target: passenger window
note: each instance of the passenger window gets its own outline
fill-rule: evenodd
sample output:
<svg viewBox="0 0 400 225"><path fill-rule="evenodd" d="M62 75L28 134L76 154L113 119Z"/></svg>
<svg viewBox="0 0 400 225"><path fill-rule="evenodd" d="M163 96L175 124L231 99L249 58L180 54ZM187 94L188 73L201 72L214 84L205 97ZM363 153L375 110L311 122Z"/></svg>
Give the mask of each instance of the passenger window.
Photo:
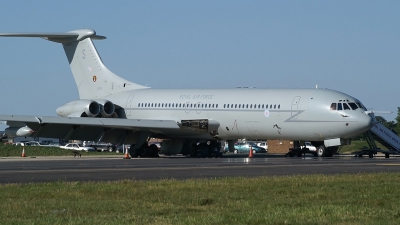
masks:
<svg viewBox="0 0 400 225"><path fill-rule="evenodd" d="M235 104L235 108L237 108L237 104Z"/></svg>
<svg viewBox="0 0 400 225"><path fill-rule="evenodd" d="M336 110L336 103L332 103L330 107L330 110Z"/></svg>
<svg viewBox="0 0 400 225"><path fill-rule="evenodd" d="M248 108L248 104L247 103L246 108Z"/></svg>
<svg viewBox="0 0 400 225"><path fill-rule="evenodd" d="M337 110L338 109L339 110L343 110L342 107L342 103L338 103L337 107L338 106Z"/></svg>
<svg viewBox="0 0 400 225"><path fill-rule="evenodd" d="M238 107L241 108L241 105L239 103Z"/></svg>
<svg viewBox="0 0 400 225"><path fill-rule="evenodd" d="M264 108L264 104L262 104L262 110Z"/></svg>
<svg viewBox="0 0 400 225"><path fill-rule="evenodd" d="M278 109L280 109L280 103L278 106Z"/></svg>
<svg viewBox="0 0 400 225"><path fill-rule="evenodd" d="M350 110L350 107L346 104L348 103L343 103L343 106L344 110Z"/></svg>
<svg viewBox="0 0 400 225"><path fill-rule="evenodd" d="M216 108L218 108L218 104L216 104Z"/></svg>
<svg viewBox="0 0 400 225"><path fill-rule="evenodd" d="M274 105L274 109L276 109L276 105Z"/></svg>

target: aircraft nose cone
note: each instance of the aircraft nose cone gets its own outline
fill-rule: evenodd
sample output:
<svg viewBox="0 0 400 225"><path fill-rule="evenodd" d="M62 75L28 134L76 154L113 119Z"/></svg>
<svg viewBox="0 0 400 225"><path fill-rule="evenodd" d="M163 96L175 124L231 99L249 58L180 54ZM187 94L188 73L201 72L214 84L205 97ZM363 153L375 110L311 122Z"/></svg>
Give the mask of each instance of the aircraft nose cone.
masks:
<svg viewBox="0 0 400 225"><path fill-rule="evenodd" d="M359 116L358 120L358 124L359 130L360 128L363 132L366 131L367 131L371 129L373 125L373 120L372 116L368 114L363 113Z"/></svg>

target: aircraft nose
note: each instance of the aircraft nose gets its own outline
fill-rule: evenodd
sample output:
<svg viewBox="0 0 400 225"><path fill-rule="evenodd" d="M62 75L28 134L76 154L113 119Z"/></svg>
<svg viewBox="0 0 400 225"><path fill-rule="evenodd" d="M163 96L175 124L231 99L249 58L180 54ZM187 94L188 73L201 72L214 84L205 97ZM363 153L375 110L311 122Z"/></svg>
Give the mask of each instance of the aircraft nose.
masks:
<svg viewBox="0 0 400 225"><path fill-rule="evenodd" d="M362 131L367 131L371 129L373 125L373 118L372 116L368 114L363 113L359 116L358 121L358 125L359 129L364 130Z"/></svg>

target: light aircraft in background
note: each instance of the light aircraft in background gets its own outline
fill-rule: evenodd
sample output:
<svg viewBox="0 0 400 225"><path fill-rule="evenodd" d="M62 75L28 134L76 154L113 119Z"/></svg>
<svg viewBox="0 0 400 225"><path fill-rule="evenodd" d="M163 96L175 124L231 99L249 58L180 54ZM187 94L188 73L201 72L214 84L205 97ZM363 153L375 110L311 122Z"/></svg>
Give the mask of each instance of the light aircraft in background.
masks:
<svg viewBox="0 0 400 225"><path fill-rule="evenodd" d="M1 37L38 37L54 42L62 44L71 68L78 90L80 99L69 102L56 109L58 116L37 116L1 115L0 120L7 121L8 127L5 132L11 136L25 136L59 138L66 140L76 140L99 141L120 144L127 143L131 144L130 153L133 157L140 156L156 156L158 149L147 144L150 138L164 138L161 154L196 154L200 142L209 142L211 147L217 147L220 140L227 140L229 148L233 148L234 141L238 139L282 140L311 141L318 149L318 156L331 156L339 146L348 143L351 137L369 130L372 126L373 116L362 104L359 100L349 95L334 90L322 89L269 89L247 88L219 89L156 89L134 83L118 76L109 70L103 63L92 41L106 39L90 29L81 29L64 33L2 33Z"/></svg>

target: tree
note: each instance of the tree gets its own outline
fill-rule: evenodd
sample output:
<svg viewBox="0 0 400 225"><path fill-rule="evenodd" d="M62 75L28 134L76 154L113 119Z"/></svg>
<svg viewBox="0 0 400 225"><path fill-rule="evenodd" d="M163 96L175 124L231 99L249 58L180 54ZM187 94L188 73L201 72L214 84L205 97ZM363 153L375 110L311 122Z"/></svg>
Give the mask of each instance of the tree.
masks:
<svg viewBox="0 0 400 225"><path fill-rule="evenodd" d="M399 135L400 133L400 107L398 107L397 116L395 119L396 120L396 124L394 126L394 130L397 135Z"/></svg>

